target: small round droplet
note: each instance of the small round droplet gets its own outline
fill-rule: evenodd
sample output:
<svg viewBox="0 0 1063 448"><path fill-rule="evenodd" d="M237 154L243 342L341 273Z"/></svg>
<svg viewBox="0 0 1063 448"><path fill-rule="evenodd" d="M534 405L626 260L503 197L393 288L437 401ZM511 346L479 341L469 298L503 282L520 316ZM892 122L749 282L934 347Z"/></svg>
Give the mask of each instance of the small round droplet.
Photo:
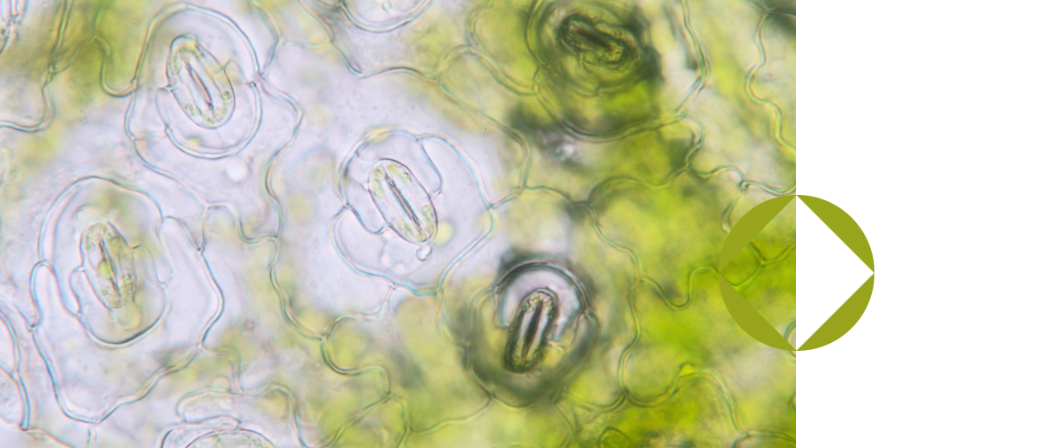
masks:
<svg viewBox="0 0 1063 448"><path fill-rule="evenodd" d="M431 253L432 249L430 245L426 245L419 248L416 253L417 258L422 261L426 260Z"/></svg>

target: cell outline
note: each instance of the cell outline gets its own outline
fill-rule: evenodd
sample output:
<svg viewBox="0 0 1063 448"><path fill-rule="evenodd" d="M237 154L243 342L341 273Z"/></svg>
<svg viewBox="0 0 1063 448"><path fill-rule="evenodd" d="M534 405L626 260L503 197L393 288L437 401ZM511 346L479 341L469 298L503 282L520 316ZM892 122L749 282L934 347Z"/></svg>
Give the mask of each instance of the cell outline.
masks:
<svg viewBox="0 0 1063 448"><path fill-rule="evenodd" d="M158 214L158 223L161 224L165 218L159 205L149 194L138 188L102 177L92 176L86 176L72 183L59 195L49 208L42 223L42 228L38 235L38 251L39 263L45 263L52 274L61 297L63 307L70 311L66 299L60 278L55 271L49 257L44 254L45 249L44 236L47 232L43 231L59 216L52 217L52 214L65 208L72 196L78 193L77 187L81 184L97 180L107 182L121 189L149 200L156 208ZM97 348L105 349L124 348L148 337L160 322L164 321L171 309L171 301L167 299L163 310L157 320L150 326L131 338L119 343L110 343L101 339L92 331L85 328L85 333ZM41 308L37 301L36 294L34 294L33 303L37 316L40 317ZM70 314L77 319L84 329L86 324L80 314ZM166 265L167 279L171 270L169 263L169 254L166 254ZM168 282L161 279L155 278L164 289ZM75 295L73 288L69 288L70 295ZM81 310L80 301L77 309ZM37 329L36 324L30 328ZM155 227L156 235L159 228ZM63 207L56 209L62 203ZM80 264L75 270L80 269Z"/></svg>
<svg viewBox="0 0 1063 448"><path fill-rule="evenodd" d="M439 133L422 133L404 126L385 126L368 131L360 138L338 165L334 175L334 192L341 201L342 206L329 223L328 237L334 250L348 268L358 275L383 280L418 297L433 296L442 288L450 274L477 248L483 245L493 235L497 219L491 203L487 199L486 189L481 175L462 147L450 138ZM337 241L336 229L344 212L352 212L365 229L371 233L380 234L386 229L386 225L376 232L369 228L359 213L354 210L346 196L345 180L349 165L357 155L358 150L367 146L375 139L381 139L392 134L404 135L414 139L419 145L422 140L439 139L458 156L476 185L481 200L490 219L489 228L471 241L468 246L460 250L439 275L434 288L420 288L410 282L401 282L384 275L360 268L356 262L348 256ZM439 177L441 183L437 189L428 193L433 196L440 194L443 187L443 178L429 156L424 152L425 159Z"/></svg>
<svg viewBox="0 0 1063 448"><path fill-rule="evenodd" d="M257 134L261 125L262 111L262 103L257 80L261 70L256 52L249 38L233 19L217 11L185 3L177 3L167 8L153 17L147 31L148 36L138 56L138 60L134 73L134 79L131 86L126 87L130 100L126 113L125 130L131 141L146 136L139 136L130 129L131 120L143 82L143 72L146 63L148 50L154 47L159 31L165 23L182 12L187 12L203 14L224 24L244 49L252 64L251 78L245 81L252 92L254 101L251 108L253 112L252 125L240 139L238 144L216 154L206 153L187 146L173 132L173 128L160 108L161 102L159 96L164 92L171 93L173 86L171 82L153 92L144 92L152 97L150 101L164 124L164 131L169 141L182 152L196 158L209 159L219 159L228 157L238 153L248 146ZM222 65L226 67L237 62L230 61ZM101 80L104 75L101 70Z"/></svg>
<svg viewBox="0 0 1063 448"><path fill-rule="evenodd" d="M56 381L56 362L41 342L42 308L35 288L31 288L30 293L34 317L27 322L34 346L44 365L52 385L52 395L61 412L69 419L84 423L99 424L123 406L146 396L162 378L189 365L197 356L201 349L203 340L220 317L223 307L224 299L208 264L199 255L198 259L206 270L216 301L214 313L207 319L198 335L197 342L188 351L183 361L168 368L161 367L143 381L139 389L129 395L118 397L97 416L85 416L72 411ZM84 183L97 181L110 184L115 187L145 197L160 215L160 223L172 219L162 214L162 209L152 196L141 189L117 180L94 175L81 177L69 185L58 195L46 213L38 237L37 254L39 258L31 272L31 284L36 285L34 280L38 275L38 268L48 270L62 297L62 289L58 286L59 278L44 252L45 230L53 220L52 214L57 212L56 207L61 203L65 204L69 197L76 193L76 187ZM151 332L146 332L119 347L102 347L106 348L125 348L148 336ZM161 248L167 260L170 260L169 250L164 243ZM161 284L169 284L169 271L168 269L166 279L158 279ZM191 237L186 228L178 222L186 237ZM90 341L96 345L95 340L90 337ZM167 307L172 302L167 299Z"/></svg>
<svg viewBox="0 0 1063 448"><path fill-rule="evenodd" d="M529 260L518 264L509 269L488 287L475 294L468 311L470 320L476 328L468 341L462 344L466 370L471 379L491 397L491 402L498 402L509 408L524 409L547 403L557 404L566 397L567 384L576 377L595 349L599 338L600 323L591 305L584 286L564 264L560 264L561 270L553 264L561 261L547 257ZM574 281L581 308L565 322L566 330L572 330L574 348L584 348L583 356L573 360L567 351L559 361L559 365L548 371L534 369L527 372L514 372L504 368L507 377L497 382L487 380L486 373L479 373L471 352L482 343L482 332L489 330L480 328L480 312L486 304L492 303L495 310L490 319L494 326L493 330L508 333L509 326L505 324L500 315L501 288L511 274L519 275L523 270L537 267L542 265ZM505 391L516 377L527 378L531 376L538 376L537 382L556 380L556 385L547 386L550 390L549 396L511 401L512 397L503 397L500 392ZM499 357L487 357L502 365ZM558 333L565 333L562 328L557 328ZM543 384L537 384L531 387L541 388Z"/></svg>
<svg viewBox="0 0 1063 448"><path fill-rule="evenodd" d="M376 24L369 20L365 19L349 8L348 1L358 1L356 0L339 0L338 2L345 15L352 24L361 30L373 33L382 33L395 30L408 24L416 20L428 10L434 0L417 0L417 4L403 15L390 21L380 22Z"/></svg>
<svg viewBox="0 0 1063 448"><path fill-rule="evenodd" d="M137 57L137 62L132 79L128 81L126 86L120 90L106 86L102 88L114 97L125 97L135 92L140 86L142 74L146 60L146 53L152 46L156 37L157 28L172 17L181 12L190 11L204 14L223 23L238 35L244 44L251 60L255 76L259 75L260 67L257 54L254 50L249 38L232 18L216 10L185 2L178 2L167 7L153 16L147 28L145 40ZM101 64L101 79L106 80L106 70L107 64Z"/></svg>
<svg viewBox="0 0 1063 448"><path fill-rule="evenodd" d="M158 140L156 136L136 136L129 127L140 89L147 51L153 47L159 28L172 17L183 12L202 13L223 23L242 44L253 68L250 79L246 80L246 89L251 92L253 100L253 127L249 128L243 142L227 151L217 154L202 154L179 143L173 133L170 124L164 121L166 138L175 148L197 160L218 160L236 155L253 143L260 129L264 110L263 93L277 97L280 101L287 104L295 114L295 122L288 137L271 148L264 164L265 175L263 181L266 201L270 210L277 215L277 222L267 222L263 224L279 230L280 209L277 199L270 186L273 166L279 153L296 139L302 123L302 111L292 97L270 85L259 65L258 56L249 38L233 19L218 11L183 2L171 5L153 16L146 32L146 37L139 53L133 77L123 91L118 91L106 85L106 70L108 66L106 60L101 67L101 88L116 97L132 96L126 109L124 123L125 133L139 161L147 168L175 181L203 205L202 221L205 227L207 216L214 208L226 209L238 220L240 237L246 242L258 241L269 236L265 235L250 236L239 208L228 202L211 202L204 197L202 192L188 183L183 177L150 161L138 142L145 140ZM206 228L202 227L198 230L197 248L206 242ZM154 103L156 111L160 118L166 117L160 112L158 98L152 98L148 104ZM170 86L165 86L153 92L145 93L156 97ZM225 66L235 65L237 61L229 61ZM273 47L280 45L277 39Z"/></svg>
<svg viewBox="0 0 1063 448"><path fill-rule="evenodd" d="M32 411L29 393L22 376L23 362L23 352L20 339L13 325L13 320L8 314L12 312L22 318L22 322L26 323L25 317L19 310L9 303L4 297L0 296L0 324L6 327L11 343L11 349L13 358L13 365L9 367L0 366L0 372L6 375L17 385L21 409L21 416L18 426L20 430L25 431L29 430Z"/></svg>

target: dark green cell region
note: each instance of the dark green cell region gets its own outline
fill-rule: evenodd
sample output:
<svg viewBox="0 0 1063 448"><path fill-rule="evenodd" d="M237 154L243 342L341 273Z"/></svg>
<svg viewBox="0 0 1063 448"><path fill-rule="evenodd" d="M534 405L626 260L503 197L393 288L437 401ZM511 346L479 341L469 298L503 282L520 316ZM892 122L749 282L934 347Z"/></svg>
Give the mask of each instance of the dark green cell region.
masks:
<svg viewBox="0 0 1063 448"><path fill-rule="evenodd" d="M797 200L797 226L800 245L805 248L797 266L797 277L800 281L800 292L797 296L803 328L812 328L807 332L797 333L797 346L804 344L806 339L858 288L872 273L812 212L801 201Z"/></svg>

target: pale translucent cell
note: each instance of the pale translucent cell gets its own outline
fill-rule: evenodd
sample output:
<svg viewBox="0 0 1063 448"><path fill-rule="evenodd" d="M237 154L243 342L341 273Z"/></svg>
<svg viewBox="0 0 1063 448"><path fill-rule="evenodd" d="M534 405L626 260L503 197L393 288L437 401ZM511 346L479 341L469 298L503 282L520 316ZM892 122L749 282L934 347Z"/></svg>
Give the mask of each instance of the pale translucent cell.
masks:
<svg viewBox="0 0 1063 448"><path fill-rule="evenodd" d="M76 182L61 194L46 215L37 250L42 257L34 271L34 303L41 321L35 325L38 347L53 375L51 379L60 406L71 415L89 422L102 418L126 400L143 392L161 373L178 365L191 354L218 311L219 300L206 266L192 245L189 233L178 223L166 219L152 198L142 191L100 178L86 178ZM123 274L129 281L119 286Z"/></svg>
<svg viewBox="0 0 1063 448"><path fill-rule="evenodd" d="M371 33L383 33L394 30L405 25L414 20L424 12L431 4L433 0L314 0L313 4L317 7L317 12L338 26L347 26Z"/></svg>
<svg viewBox="0 0 1063 448"><path fill-rule="evenodd" d="M0 312L0 419L14 426L22 426L26 405L25 389L21 383L19 369L21 369L21 349L17 331L10 325L18 325L22 322L13 314L6 311L13 310L4 301L4 297L0 296L0 307L5 307Z"/></svg>
<svg viewBox="0 0 1063 448"><path fill-rule="evenodd" d="M337 3L342 5L352 22L357 26L364 29L376 31L382 31L397 28L413 20L432 4L432 0L341 0Z"/></svg>
<svg viewBox="0 0 1063 448"><path fill-rule="evenodd" d="M228 156L244 148L260 129L262 116L260 93L252 83L260 67L253 47L231 18L212 10L189 6L185 8L164 11L150 37L138 65L138 89L134 92L126 125L129 132L140 138L168 138L177 149L195 157L211 159ZM214 106L213 111L207 104L208 96Z"/></svg>
<svg viewBox="0 0 1063 448"><path fill-rule="evenodd" d="M276 211L261 191L269 159L295 136L298 118L297 105L258 76L262 70L256 50L236 20L214 10L185 5L168 9L160 13L139 65L139 87L135 91L127 113L126 128L134 140L134 149L148 167L175 179L208 207L225 209L237 219L245 234L259 236L275 231L278 224ZM187 223L202 224L199 213L181 216Z"/></svg>
<svg viewBox="0 0 1063 448"><path fill-rule="evenodd" d="M9 127L26 131L39 130L48 124L48 120L53 112L43 89L51 62L49 56L56 41L55 36L63 9L61 2L29 2L25 0L0 0L0 130Z"/></svg>
<svg viewBox="0 0 1063 448"><path fill-rule="evenodd" d="M442 137L415 134L404 130L384 128L363 138L340 165L338 213L332 228L334 241L338 251L356 272L386 279L396 284L416 290L428 288L440 281L442 275L473 245L485 236L489 218L486 199L476 170L471 166L455 143Z"/></svg>

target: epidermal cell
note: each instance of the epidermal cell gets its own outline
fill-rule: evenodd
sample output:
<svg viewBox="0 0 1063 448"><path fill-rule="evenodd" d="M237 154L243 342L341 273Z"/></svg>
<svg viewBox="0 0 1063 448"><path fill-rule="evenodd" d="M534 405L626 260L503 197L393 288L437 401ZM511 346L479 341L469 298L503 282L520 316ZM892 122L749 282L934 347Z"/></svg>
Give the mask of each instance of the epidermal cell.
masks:
<svg viewBox="0 0 1063 448"><path fill-rule="evenodd" d="M659 115L658 92L661 81L659 56L651 43L648 24L637 7L626 3L591 0L540 0L533 6L527 26L527 43L542 72L536 79L540 102L569 129L578 135L595 138L613 137L653 120Z"/></svg>
<svg viewBox="0 0 1063 448"><path fill-rule="evenodd" d="M216 432L205 434L192 441L184 448L273 448L273 444L259 434L251 431L243 430L230 430L232 431Z"/></svg>
<svg viewBox="0 0 1063 448"><path fill-rule="evenodd" d="M325 10L341 10L344 16L358 29L374 33L382 33L396 29L416 19L429 7L432 0L317 0L318 5Z"/></svg>
<svg viewBox="0 0 1063 448"><path fill-rule="evenodd" d="M263 121L263 103L257 76L260 69L256 53L247 36L232 19L216 11L185 4L179 4L165 10L155 18L152 31L137 67L137 86L127 114L126 131L136 140L152 140L163 135L181 152L198 159L217 159L231 156L239 152L255 140ZM165 162L160 168L169 171L178 159L170 155L149 154L144 154L146 161L153 164Z"/></svg>
<svg viewBox="0 0 1063 448"><path fill-rule="evenodd" d="M69 287L75 299L74 308L86 330L92 338L103 344L123 344L136 338L155 325L162 314L165 302L160 286L153 283L155 275L154 255L148 245L130 244L123 233L112 219L119 213L93 204L86 204L78 208L73 217L73 226L76 230L81 263L69 274Z"/></svg>
<svg viewBox="0 0 1063 448"><path fill-rule="evenodd" d="M186 423L169 430L163 436L161 448L273 448L276 446L267 437L254 430L242 428L239 420L229 416L215 416L196 423Z"/></svg>
<svg viewBox="0 0 1063 448"><path fill-rule="evenodd" d="M567 57L561 60L561 69L553 75L563 77L584 93L593 94L612 89L637 80L643 74L638 70L647 62L639 32L641 28L637 21L622 23L616 15L593 14L589 11L573 8L561 17L552 15L543 26L548 27L556 41L553 45Z"/></svg>
<svg viewBox="0 0 1063 448"><path fill-rule="evenodd" d="M222 64L207 50L200 46L194 35L182 35L172 41L167 66L167 75L174 99L188 118L200 126L209 129L214 129L225 124L231 118L235 104L235 96L231 81Z"/></svg>
<svg viewBox="0 0 1063 448"><path fill-rule="evenodd" d="M329 32L331 42L349 70L360 74L395 64L394 56L408 53L408 49L404 48L400 32L393 32L418 19L429 7L433 0L312 0L303 4Z"/></svg>
<svg viewBox="0 0 1063 448"><path fill-rule="evenodd" d="M372 170L368 180L369 190L376 208L385 219L389 227L407 241L414 244L422 244L430 242L436 236L438 224L435 208L427 191L405 165L393 160L385 159L377 163Z"/></svg>
<svg viewBox="0 0 1063 448"><path fill-rule="evenodd" d="M336 181L336 192L343 208L334 217L330 232L334 247L347 266L359 274L385 279L418 295L430 293L450 267L468 253L469 248L485 238L492 218L480 175L457 143L441 135L418 134L405 128L388 127L371 130L355 144L353 150L339 165Z"/></svg>
<svg viewBox="0 0 1063 448"><path fill-rule="evenodd" d="M57 403L70 418L89 423L98 422L134 395L142 394L159 372L176 368L195 354L196 346L220 312L220 297L205 262L192 244L190 233L177 221L166 217L156 200L143 191L107 178L88 177L77 180L65 189L46 212L37 242L37 253L40 258L31 273L30 284L35 313L29 323L38 352L48 367Z"/></svg>
<svg viewBox="0 0 1063 448"><path fill-rule="evenodd" d="M495 397L512 406L525 406L537 403L557 401L568 380L583 362L593 347L597 336L597 321L590 307L588 291L570 270L559 261L540 260L521 263L503 274L493 287L483 293L472 309L470 339L466 355L473 376Z"/></svg>

